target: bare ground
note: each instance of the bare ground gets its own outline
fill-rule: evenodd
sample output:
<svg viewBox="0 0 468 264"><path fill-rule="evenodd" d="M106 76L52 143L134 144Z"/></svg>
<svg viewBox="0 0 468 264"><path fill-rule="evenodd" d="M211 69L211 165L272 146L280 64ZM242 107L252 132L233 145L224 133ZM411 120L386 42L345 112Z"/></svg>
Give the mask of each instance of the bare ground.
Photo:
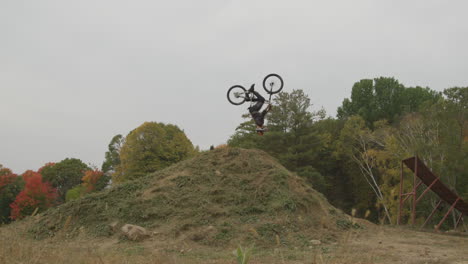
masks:
<svg viewBox="0 0 468 264"><path fill-rule="evenodd" d="M335 242L302 248L288 248L280 247L274 248L254 249L250 264L285 263L316 263L320 264L345 263L369 263L448 264L468 264L468 235L460 233L454 234L415 231L407 228L383 227L365 223L365 229L355 229L343 232L343 236ZM137 243L123 240L116 236L112 238L92 238L85 234L81 236L70 239L60 235L46 240L34 240L25 235L22 226L0 227L0 263L101 263L166 263L170 264L185 263L236 263L233 253L234 248L219 248L201 247L195 243L179 242L166 238L155 236L146 241Z"/></svg>

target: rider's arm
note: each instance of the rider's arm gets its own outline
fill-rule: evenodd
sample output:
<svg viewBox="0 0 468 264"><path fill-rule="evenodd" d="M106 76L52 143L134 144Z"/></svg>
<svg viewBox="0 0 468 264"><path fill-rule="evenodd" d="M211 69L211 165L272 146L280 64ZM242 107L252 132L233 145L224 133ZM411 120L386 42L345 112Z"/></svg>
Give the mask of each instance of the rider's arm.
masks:
<svg viewBox="0 0 468 264"><path fill-rule="evenodd" d="M269 104L268 105L264 111L262 111L262 115L264 116L271 110L272 106L273 105Z"/></svg>

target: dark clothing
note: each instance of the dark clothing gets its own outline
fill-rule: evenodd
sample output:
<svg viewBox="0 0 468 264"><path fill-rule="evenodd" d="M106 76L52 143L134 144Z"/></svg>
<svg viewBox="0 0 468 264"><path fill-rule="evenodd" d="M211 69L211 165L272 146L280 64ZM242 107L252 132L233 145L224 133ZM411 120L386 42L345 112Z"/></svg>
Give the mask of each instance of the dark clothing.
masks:
<svg viewBox="0 0 468 264"><path fill-rule="evenodd" d="M258 92L254 91L252 91L255 97L251 99L253 102L257 102L252 106L248 108L248 109L251 115L257 126L263 126L264 122L264 118L267 112L266 110L260 112L260 110L264 104L265 100Z"/></svg>

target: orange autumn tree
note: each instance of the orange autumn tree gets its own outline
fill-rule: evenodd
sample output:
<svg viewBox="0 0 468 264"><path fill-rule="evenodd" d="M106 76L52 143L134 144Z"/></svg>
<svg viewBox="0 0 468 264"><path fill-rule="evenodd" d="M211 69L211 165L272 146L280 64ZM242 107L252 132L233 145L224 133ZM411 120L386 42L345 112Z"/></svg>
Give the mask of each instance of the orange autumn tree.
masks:
<svg viewBox="0 0 468 264"><path fill-rule="evenodd" d="M93 170L88 170L84 172L84 175L81 180L83 182L66 192L66 202L77 199L88 193L94 192L95 191L99 191L105 188L110 180L110 176L107 175L103 172L97 169Z"/></svg>
<svg viewBox="0 0 468 264"><path fill-rule="evenodd" d="M49 162L47 163L43 166L40 168L39 168L37 172L42 175L42 171L45 169L47 169L55 165L57 163L53 162Z"/></svg>
<svg viewBox="0 0 468 264"><path fill-rule="evenodd" d="M82 179L82 184L85 188L87 192L91 192L96 190L100 190L104 188L102 181L104 176L103 172L96 169L97 170L89 170L85 172L85 174ZM107 182L103 183L106 184Z"/></svg>
<svg viewBox="0 0 468 264"><path fill-rule="evenodd" d="M37 208L39 212L44 210L54 205L54 203L57 198L57 193L56 189L52 187L49 183L43 181L42 177L40 173L29 170L22 175L25 184L24 189L17 195L15 201L10 205L11 209L11 219L16 220L32 214Z"/></svg>

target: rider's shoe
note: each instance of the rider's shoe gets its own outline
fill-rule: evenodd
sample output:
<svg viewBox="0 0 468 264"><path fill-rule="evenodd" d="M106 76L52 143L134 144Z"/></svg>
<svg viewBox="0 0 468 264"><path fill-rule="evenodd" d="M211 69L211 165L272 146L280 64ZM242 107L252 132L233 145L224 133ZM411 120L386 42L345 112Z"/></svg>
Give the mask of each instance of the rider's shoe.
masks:
<svg viewBox="0 0 468 264"><path fill-rule="evenodd" d="M245 94L245 101L252 101L252 100L248 94Z"/></svg>
<svg viewBox="0 0 468 264"><path fill-rule="evenodd" d="M250 93L254 91L254 88L255 84L252 84L249 90L247 91Z"/></svg>

